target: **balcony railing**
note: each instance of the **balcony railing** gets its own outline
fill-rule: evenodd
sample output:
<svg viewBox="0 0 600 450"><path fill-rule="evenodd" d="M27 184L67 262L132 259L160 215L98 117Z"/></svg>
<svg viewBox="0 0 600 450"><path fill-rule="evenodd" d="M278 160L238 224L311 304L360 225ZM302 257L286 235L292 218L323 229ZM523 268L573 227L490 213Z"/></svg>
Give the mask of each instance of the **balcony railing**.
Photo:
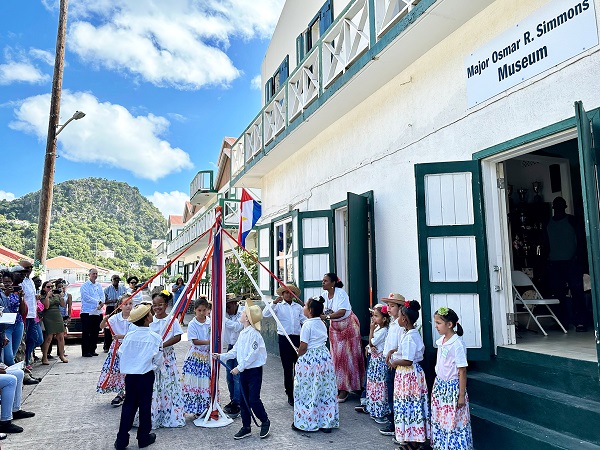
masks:
<svg viewBox="0 0 600 450"><path fill-rule="evenodd" d="M199 171L190 184L190 197L193 201L194 196L199 193L209 193L214 192L213 181L213 177L214 175L212 170L208 170L206 171Z"/></svg>
<svg viewBox="0 0 600 450"><path fill-rule="evenodd" d="M391 29L405 18L407 26L435 2L435 0L355 0L350 2L336 18L330 27L308 53L235 143L232 150L231 163L231 178L235 181L242 173L247 165L267 152L277 143L276 138L298 119L311 103L328 92L334 86L334 82L366 53L380 42ZM421 3L418 11L412 11ZM414 17L406 17L412 13ZM380 45L379 50L385 47Z"/></svg>

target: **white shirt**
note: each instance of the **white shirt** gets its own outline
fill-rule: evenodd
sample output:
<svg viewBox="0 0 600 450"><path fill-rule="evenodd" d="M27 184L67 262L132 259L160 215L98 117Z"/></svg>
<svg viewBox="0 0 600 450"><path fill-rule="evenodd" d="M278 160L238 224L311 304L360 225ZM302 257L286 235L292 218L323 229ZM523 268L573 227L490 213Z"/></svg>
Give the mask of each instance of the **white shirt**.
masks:
<svg viewBox="0 0 600 450"><path fill-rule="evenodd" d="M150 330L150 327L132 327L125 337L118 351L120 358L120 372L123 374L144 374L153 370L162 365L163 360L162 341L161 336Z"/></svg>
<svg viewBox="0 0 600 450"><path fill-rule="evenodd" d="M103 290L99 282L92 283L89 279L80 287L81 299L81 313L87 313L91 315L101 315L103 310L98 309L99 303L104 302L105 299Z"/></svg>
<svg viewBox="0 0 600 450"><path fill-rule="evenodd" d="M438 348L437 353L437 360L435 368L437 376L444 381L448 381L458 379L458 368L464 367L468 367L467 358L467 354L466 347L462 339L456 334L447 341L443 343L444 336L440 337L436 342Z"/></svg>
<svg viewBox="0 0 600 450"><path fill-rule="evenodd" d="M384 350L385 344L389 329L388 327L377 327L374 332L371 342L375 348L377 353L381 353Z"/></svg>
<svg viewBox="0 0 600 450"><path fill-rule="evenodd" d="M154 332L158 334L162 338L165 332L168 325L169 316L159 319L154 315L153 321L150 325L150 329ZM168 334L163 340L166 341L176 336L184 334L179 321L175 319Z"/></svg>
<svg viewBox="0 0 600 450"><path fill-rule="evenodd" d="M404 332L404 328L399 325L397 319L395 319L388 325L388 331L385 342L383 350L386 357L390 350L395 350L398 348L399 337L400 333Z"/></svg>
<svg viewBox="0 0 600 450"><path fill-rule="evenodd" d="M131 324L128 320L123 317L122 312L117 314L110 317L108 321L113 334L118 335L126 335L129 330Z"/></svg>
<svg viewBox="0 0 600 450"><path fill-rule="evenodd" d="M260 333L253 326L249 325L243 329L239 336L238 340L232 349L226 353L221 354L221 360L225 361L231 359L237 359L238 363L237 369L241 372L247 369L255 368L263 366L266 362L267 358L267 354L264 341Z"/></svg>
<svg viewBox="0 0 600 450"><path fill-rule="evenodd" d="M236 314L230 315L225 313L222 341L225 346L234 345L237 341L240 333L244 328L243 324L239 320L241 315L245 308L242 306L238 306L238 310Z"/></svg>
<svg viewBox="0 0 600 450"><path fill-rule="evenodd" d="M33 282L30 278L26 277L20 284L24 295L24 299L27 305L28 309L27 318L35 318L37 314L37 305L35 284Z"/></svg>
<svg viewBox="0 0 600 450"><path fill-rule="evenodd" d="M282 330L278 323L277 328L277 332L280 336L285 334L283 330L289 335L300 335L301 325L306 321L306 317L303 312L303 307L299 304L293 301L289 304L284 300L277 304L272 303L271 306L283 328ZM270 317L273 315L271 311L267 306L263 311L263 317Z"/></svg>
<svg viewBox="0 0 600 450"><path fill-rule="evenodd" d="M141 303L143 299L143 295L141 291L140 291L133 297L132 298L134 307ZM130 288L127 289L127 294L131 295L134 291Z"/></svg>
<svg viewBox="0 0 600 450"><path fill-rule="evenodd" d="M329 299L327 291L322 291L321 295L325 300L324 309L325 311L330 310L336 312L341 309L345 310L344 316L338 319L330 319L333 321L338 321L342 320L346 318L350 315L352 310L349 298L346 292L341 288L334 288L334 295L332 299Z"/></svg>
<svg viewBox="0 0 600 450"><path fill-rule="evenodd" d="M326 327L322 320L318 317L307 319L302 326L300 337L300 341L307 343L307 349L313 349L325 345L328 336Z"/></svg>
<svg viewBox="0 0 600 450"><path fill-rule="evenodd" d="M399 338L398 349L393 355L393 360L403 360L412 361L413 364L422 361L424 356L425 346L422 338L419 332L414 328L400 334Z"/></svg>
<svg viewBox="0 0 600 450"><path fill-rule="evenodd" d="M203 323L200 322L194 317L188 326L187 333L188 341L192 341L193 339L200 340L205 340L210 341L211 327L211 323L209 318L207 317ZM209 345L199 345L193 344L198 348L206 351L209 349Z"/></svg>

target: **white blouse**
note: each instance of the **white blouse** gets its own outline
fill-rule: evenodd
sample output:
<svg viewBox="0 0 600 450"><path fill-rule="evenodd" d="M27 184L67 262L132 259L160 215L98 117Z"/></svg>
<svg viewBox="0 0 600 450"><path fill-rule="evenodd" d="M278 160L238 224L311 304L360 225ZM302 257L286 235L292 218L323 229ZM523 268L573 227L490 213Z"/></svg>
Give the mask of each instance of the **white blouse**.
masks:
<svg viewBox="0 0 600 450"><path fill-rule="evenodd" d="M316 348L325 345L328 336L326 327L322 320L318 317L307 319L302 326L300 334L300 341L307 343L307 349Z"/></svg>
<svg viewBox="0 0 600 450"><path fill-rule="evenodd" d="M123 317L122 312L117 314L110 317L108 321L113 334L118 335L126 335L129 330L131 324L128 320Z"/></svg>
<svg viewBox="0 0 600 450"><path fill-rule="evenodd" d="M393 360L403 360L412 361L413 364L422 361L424 356L425 346L422 338L419 332L415 329L411 329L400 334L399 337L398 350L393 355Z"/></svg>
<svg viewBox="0 0 600 450"><path fill-rule="evenodd" d="M371 341L377 352L377 353L381 353L384 349L387 336L389 331L388 327L377 327L374 332Z"/></svg>
<svg viewBox="0 0 600 450"><path fill-rule="evenodd" d="M333 298L329 299L329 295L327 291L322 291L321 296L325 299L324 309L325 311L330 310L336 312L341 309L345 309L345 313L343 317L336 319L330 319L333 321L340 321L346 318L351 314L352 310L349 298L347 293L341 288L335 288Z"/></svg>
<svg viewBox="0 0 600 450"><path fill-rule="evenodd" d="M458 379L458 368L464 367L468 367L467 358L467 354L466 347L462 339L456 334L447 341L443 342L444 338L442 335L436 342L437 348L437 360L435 368L437 377L445 381L449 381Z"/></svg>
<svg viewBox="0 0 600 450"><path fill-rule="evenodd" d="M188 341L192 341L193 339L200 340L205 340L210 341L211 327L210 319L207 317L203 323L200 322L194 317L188 326L187 333ZM209 345L199 345L193 344L198 348L202 350L208 351Z"/></svg>
<svg viewBox="0 0 600 450"><path fill-rule="evenodd" d="M162 337L168 325L168 321L170 320L170 316L160 319L154 316L153 321L150 325L150 329ZM163 342L168 340L175 336L184 334L179 321L175 319L172 326L167 335L164 339Z"/></svg>

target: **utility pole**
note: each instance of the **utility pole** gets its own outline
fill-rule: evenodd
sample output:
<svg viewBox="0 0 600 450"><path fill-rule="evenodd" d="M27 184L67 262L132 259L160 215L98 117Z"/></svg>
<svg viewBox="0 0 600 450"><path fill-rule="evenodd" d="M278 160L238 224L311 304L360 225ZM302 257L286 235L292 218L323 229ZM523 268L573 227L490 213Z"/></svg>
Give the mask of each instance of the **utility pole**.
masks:
<svg viewBox="0 0 600 450"><path fill-rule="evenodd" d="M39 208L38 227L35 254L35 261L44 267L46 261L53 194L56 154L56 137L60 111L60 103L64 65L68 0L60 0L60 6L53 80L47 141Z"/></svg>

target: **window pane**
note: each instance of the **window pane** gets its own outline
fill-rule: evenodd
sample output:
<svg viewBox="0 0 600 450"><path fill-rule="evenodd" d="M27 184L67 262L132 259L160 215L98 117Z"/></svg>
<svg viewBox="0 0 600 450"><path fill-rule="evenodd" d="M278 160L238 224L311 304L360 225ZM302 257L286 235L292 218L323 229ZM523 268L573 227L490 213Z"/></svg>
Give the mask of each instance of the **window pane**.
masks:
<svg viewBox="0 0 600 450"><path fill-rule="evenodd" d="M291 222L286 224L286 240L285 238L286 244L286 250L285 255L288 256L292 256L293 248L293 229L292 224Z"/></svg>
<svg viewBox="0 0 600 450"><path fill-rule="evenodd" d="M286 258L287 266L286 281L287 283L291 282L294 282L293 258Z"/></svg>
<svg viewBox="0 0 600 450"><path fill-rule="evenodd" d="M283 280L286 278L285 275L285 260L282 259L277 261L277 275L279 279Z"/></svg>
<svg viewBox="0 0 600 450"><path fill-rule="evenodd" d="M284 246L284 238L283 225L280 225L276 227L276 255L280 256L283 254Z"/></svg>

